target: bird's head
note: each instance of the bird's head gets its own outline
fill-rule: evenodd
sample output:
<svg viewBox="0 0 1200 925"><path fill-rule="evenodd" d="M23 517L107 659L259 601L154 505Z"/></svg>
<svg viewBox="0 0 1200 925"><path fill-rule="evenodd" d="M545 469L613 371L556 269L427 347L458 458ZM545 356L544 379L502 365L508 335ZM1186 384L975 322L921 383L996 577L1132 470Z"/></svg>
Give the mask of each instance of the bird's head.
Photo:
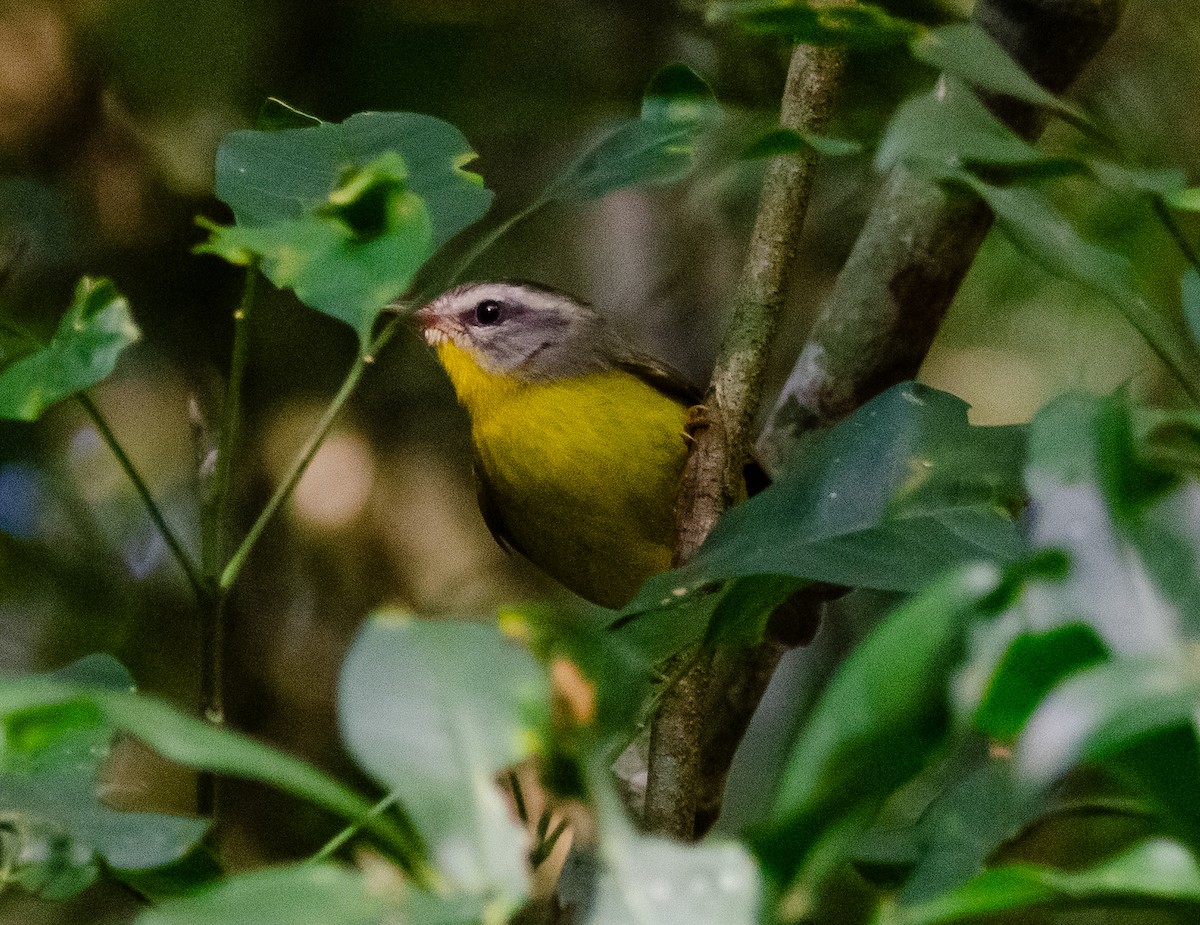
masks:
<svg viewBox="0 0 1200 925"><path fill-rule="evenodd" d="M484 373L513 377L522 381L542 381L602 370L608 366L607 353L608 337L602 318L591 307L563 293L536 284L521 282L486 282L461 285L441 295L414 314L426 341L437 349L443 364L450 368L449 356L454 348L468 356Z"/></svg>

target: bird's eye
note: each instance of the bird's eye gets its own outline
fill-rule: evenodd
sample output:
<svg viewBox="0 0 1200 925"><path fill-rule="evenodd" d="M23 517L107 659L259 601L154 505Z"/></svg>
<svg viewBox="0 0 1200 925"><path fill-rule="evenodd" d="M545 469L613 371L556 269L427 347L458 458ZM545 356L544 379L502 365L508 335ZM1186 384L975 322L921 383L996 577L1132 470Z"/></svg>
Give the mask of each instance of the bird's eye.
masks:
<svg viewBox="0 0 1200 925"><path fill-rule="evenodd" d="M493 300L486 300L479 303L475 309L475 321L480 325L491 325L500 321L502 313L501 305L497 302Z"/></svg>

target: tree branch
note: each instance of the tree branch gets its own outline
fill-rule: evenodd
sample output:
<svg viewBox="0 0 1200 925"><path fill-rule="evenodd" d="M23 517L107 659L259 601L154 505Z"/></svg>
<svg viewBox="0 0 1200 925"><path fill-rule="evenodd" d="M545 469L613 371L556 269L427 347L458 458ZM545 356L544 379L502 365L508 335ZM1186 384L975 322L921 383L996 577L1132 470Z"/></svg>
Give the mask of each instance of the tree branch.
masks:
<svg viewBox="0 0 1200 925"><path fill-rule="evenodd" d="M895 383L915 376L994 219L986 205L970 192L946 189L898 167L889 177L846 264L826 301L759 440L758 451L770 470L779 466L798 437L811 429L833 423ZM978 0L973 18L1042 85L1055 93L1066 89L1114 31L1126 0ZM1008 97L987 100L994 113L1022 136L1032 140L1040 135L1046 120L1038 110Z"/></svg>
<svg viewBox="0 0 1200 925"><path fill-rule="evenodd" d="M690 559L725 510L745 495L743 469L749 457L750 433L759 406L768 350L784 298L811 192L817 159L811 152L803 157L777 157L768 166L756 222L730 322L706 397L704 421L696 428L679 498L676 563ZM704 656L663 697L652 727L644 824L646 830L685 839L695 837L697 810L707 789L702 747L715 667L710 656ZM793 53L780 116L781 126L807 132L820 132L828 120L844 57L839 50L801 46Z"/></svg>

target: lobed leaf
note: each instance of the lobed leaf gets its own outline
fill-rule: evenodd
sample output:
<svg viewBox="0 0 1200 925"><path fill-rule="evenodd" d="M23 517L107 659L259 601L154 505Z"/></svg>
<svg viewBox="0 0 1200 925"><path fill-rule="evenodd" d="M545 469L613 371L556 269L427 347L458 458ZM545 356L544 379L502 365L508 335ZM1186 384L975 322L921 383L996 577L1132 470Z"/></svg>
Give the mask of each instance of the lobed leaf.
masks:
<svg viewBox="0 0 1200 925"><path fill-rule="evenodd" d="M84 277L77 286L72 303L49 344L7 366L0 374L0 418L35 421L49 407L100 382L111 374L121 353L141 336L131 314L129 304L109 280Z"/></svg>

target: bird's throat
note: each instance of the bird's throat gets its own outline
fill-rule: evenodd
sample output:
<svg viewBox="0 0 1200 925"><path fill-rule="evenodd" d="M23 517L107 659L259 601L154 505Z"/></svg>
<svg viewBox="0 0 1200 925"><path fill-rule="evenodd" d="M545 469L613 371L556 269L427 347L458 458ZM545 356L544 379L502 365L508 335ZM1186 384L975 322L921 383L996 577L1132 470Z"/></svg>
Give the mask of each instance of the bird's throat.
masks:
<svg viewBox="0 0 1200 925"><path fill-rule="evenodd" d="M447 340L436 347L438 358L448 375L459 399L474 420L484 417L521 389L522 383L516 377L493 373L483 369L471 354Z"/></svg>

